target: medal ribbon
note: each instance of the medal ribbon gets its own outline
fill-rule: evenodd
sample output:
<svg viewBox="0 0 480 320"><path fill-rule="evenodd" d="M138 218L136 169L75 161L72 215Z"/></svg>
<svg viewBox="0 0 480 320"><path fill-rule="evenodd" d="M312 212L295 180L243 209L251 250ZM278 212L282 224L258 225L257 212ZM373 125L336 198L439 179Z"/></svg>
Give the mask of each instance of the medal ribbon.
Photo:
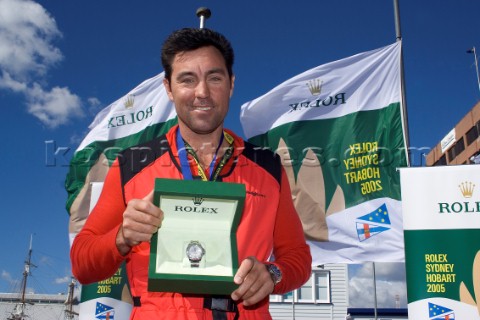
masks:
<svg viewBox="0 0 480 320"><path fill-rule="evenodd" d="M215 181L218 177L222 168L233 154L233 146L232 146L234 139L233 137L224 131L221 136L220 141L209 167L210 176L209 180L201 165L195 152L189 144L183 140L179 129L177 129L177 144L178 154L183 175L185 180L192 180L193 178L188 160L187 152L193 157L193 158L197 166L199 175L203 181ZM217 159L217 155L223 142L224 137L229 144L229 146L224 155L215 170L215 164Z"/></svg>

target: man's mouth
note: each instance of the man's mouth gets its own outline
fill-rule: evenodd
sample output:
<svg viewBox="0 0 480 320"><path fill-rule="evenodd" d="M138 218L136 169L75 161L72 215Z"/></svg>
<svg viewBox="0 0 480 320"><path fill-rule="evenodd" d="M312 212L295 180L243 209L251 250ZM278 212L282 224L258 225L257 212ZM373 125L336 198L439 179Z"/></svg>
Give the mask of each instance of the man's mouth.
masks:
<svg viewBox="0 0 480 320"><path fill-rule="evenodd" d="M196 105L195 110L206 111L213 109L211 108L213 107L207 106L200 106L202 107L197 106Z"/></svg>

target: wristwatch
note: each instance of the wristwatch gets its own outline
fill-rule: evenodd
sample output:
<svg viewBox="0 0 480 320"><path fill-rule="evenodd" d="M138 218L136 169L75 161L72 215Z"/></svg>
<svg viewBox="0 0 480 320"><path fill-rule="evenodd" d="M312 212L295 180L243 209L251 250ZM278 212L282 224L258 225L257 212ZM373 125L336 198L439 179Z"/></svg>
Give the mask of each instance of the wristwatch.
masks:
<svg viewBox="0 0 480 320"><path fill-rule="evenodd" d="M199 241L193 240L187 245L186 252L187 257L191 263L191 267L197 268L200 264L200 262L206 252L205 250Z"/></svg>
<svg viewBox="0 0 480 320"><path fill-rule="evenodd" d="M276 265L272 264L266 264L266 267L271 276L272 279L274 283L274 285L277 285L282 279L282 273L281 271Z"/></svg>

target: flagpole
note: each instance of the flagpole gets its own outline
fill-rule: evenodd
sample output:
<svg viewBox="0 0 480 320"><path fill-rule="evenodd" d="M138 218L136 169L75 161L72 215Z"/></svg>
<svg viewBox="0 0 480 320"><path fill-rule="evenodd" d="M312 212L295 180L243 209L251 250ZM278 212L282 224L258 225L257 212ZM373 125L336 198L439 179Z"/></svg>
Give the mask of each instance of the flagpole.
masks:
<svg viewBox="0 0 480 320"><path fill-rule="evenodd" d="M375 266L375 262L372 262L373 270L373 281L374 299L374 319L377 320L377 302L376 285L376 279Z"/></svg>
<svg viewBox="0 0 480 320"><path fill-rule="evenodd" d="M475 64L476 69L477 79L479 90L480 92L480 78L478 66L478 62L476 53L476 49L474 45L473 48L468 50L467 49L467 53L472 53L474 54Z"/></svg>
<svg viewBox="0 0 480 320"><path fill-rule="evenodd" d="M403 47L401 51L400 66L401 87L402 103L402 112L404 128L405 142L406 148L407 166L410 166L410 151L409 153L410 145L408 119L406 97L406 91L404 74L403 51ZM395 27L396 33L396 41L401 41L402 39L401 28L400 23L399 0L393 0L394 8Z"/></svg>
<svg viewBox="0 0 480 320"><path fill-rule="evenodd" d="M196 14L198 18L199 16L200 22L200 27L198 28L203 29L205 26L205 22L211 15L211 10L205 7L201 7L197 9Z"/></svg>

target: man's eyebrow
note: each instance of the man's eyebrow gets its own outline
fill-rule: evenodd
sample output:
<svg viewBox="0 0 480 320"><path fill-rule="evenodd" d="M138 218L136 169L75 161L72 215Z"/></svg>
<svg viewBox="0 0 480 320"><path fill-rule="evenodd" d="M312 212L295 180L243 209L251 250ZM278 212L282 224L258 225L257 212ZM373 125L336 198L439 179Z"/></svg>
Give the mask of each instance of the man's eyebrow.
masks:
<svg viewBox="0 0 480 320"><path fill-rule="evenodd" d="M207 73L207 75L219 73L220 74L226 74L226 70L223 68L214 68L210 70Z"/></svg>
<svg viewBox="0 0 480 320"><path fill-rule="evenodd" d="M195 76L195 73L190 71L182 71L184 72L179 72L181 73L177 74L176 79L177 79L187 76Z"/></svg>

